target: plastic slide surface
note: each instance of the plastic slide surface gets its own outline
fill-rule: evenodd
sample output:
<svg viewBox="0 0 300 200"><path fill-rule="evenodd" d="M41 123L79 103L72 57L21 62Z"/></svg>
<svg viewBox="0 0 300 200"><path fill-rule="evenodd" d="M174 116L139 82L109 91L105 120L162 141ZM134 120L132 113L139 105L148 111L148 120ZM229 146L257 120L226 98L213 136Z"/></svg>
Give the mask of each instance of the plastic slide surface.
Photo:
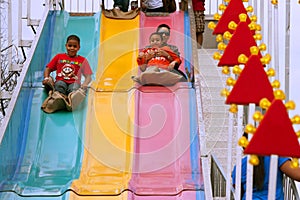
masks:
<svg viewBox="0 0 300 200"><path fill-rule="evenodd" d="M189 83L178 83L172 87L152 86L142 86L136 91L135 118L135 129L134 152L132 178L130 182L130 189L142 197L134 197L137 199L152 199L156 195L163 199L175 199L181 197L182 194L187 195L184 199L201 199L201 191L203 188L203 183L201 166L199 160L199 140L197 132L195 101L195 92ZM179 49L183 61L186 59L184 45L185 41L184 32L185 25L183 12L176 12L168 16L156 17L147 17L141 13L141 30L140 34L141 48L146 45L150 34L155 31L157 26L163 23L169 25L171 29L170 44L175 44ZM179 69L184 70L185 61ZM195 192L185 193L190 190Z"/></svg>
<svg viewBox="0 0 300 200"><path fill-rule="evenodd" d="M107 18L100 13L90 16L72 16L64 12L50 12L44 26L16 104L15 110L0 146L0 199L43 199L60 200L64 199L89 200L152 200L156 199L173 200L177 199L196 200L204 199L202 171L200 160L195 91L191 83L179 83L171 87L153 86L141 86L133 82L130 77L139 73L136 61L139 50L148 44L149 35L156 30L157 24L166 23L171 27L170 43L178 46L183 63L180 68L183 72L189 64L191 53L186 30L190 29L188 16L182 12L176 12L166 17L147 17L142 13L132 20L117 20ZM93 83L86 99L75 112L60 111L52 114L44 114L40 107L47 94L41 84L44 67L56 53L65 51L65 39L70 34L77 34L81 39L81 48L79 54L87 57L94 72Z"/></svg>
<svg viewBox="0 0 300 200"><path fill-rule="evenodd" d="M73 112L61 111L51 114L44 113L41 109L41 105L47 94L41 84L43 78L42 73L45 66L54 55L59 52L65 52L65 45L66 39L69 34L77 34L81 40L81 47L79 54L87 57L95 73L97 64L94 57L97 57L97 52L99 37L99 13L93 16L77 17L69 16L69 14L64 12L50 12L44 26L23 85L22 89L18 98L12 118L1 143L0 152L1 179L0 192L0 199L40 199L44 198L65 199L65 192L69 189L72 180L78 178L81 167L81 161L83 153L83 145L82 141L86 127L86 115L87 101L83 102L79 109Z"/></svg>
<svg viewBox="0 0 300 200"><path fill-rule="evenodd" d="M80 178L72 183L72 187L76 193L98 195L119 195L128 188L128 183L131 177L133 140L134 120L134 100L132 92L130 90L133 86L133 82L130 77L133 70L137 68L135 59L138 47L138 34L139 16L131 20L115 20L101 16L101 30L106 30L101 32L99 58L97 75L95 85L97 91L90 93L87 120L87 129L85 139L85 151Z"/></svg>

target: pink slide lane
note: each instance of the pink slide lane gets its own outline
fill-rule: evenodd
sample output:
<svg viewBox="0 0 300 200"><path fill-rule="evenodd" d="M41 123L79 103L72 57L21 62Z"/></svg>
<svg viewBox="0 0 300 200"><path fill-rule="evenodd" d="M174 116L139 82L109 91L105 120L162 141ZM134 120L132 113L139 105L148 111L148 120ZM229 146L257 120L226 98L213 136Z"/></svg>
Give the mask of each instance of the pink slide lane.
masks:
<svg viewBox="0 0 300 200"><path fill-rule="evenodd" d="M191 154L191 142L194 141L198 134L191 134L191 112L196 112L190 110L192 107L189 101L192 89L188 83L178 83L172 87L152 86L143 86L136 90L135 95L135 111L134 150L132 176L129 184L129 188L133 193L135 200L149 200L156 199L161 195L160 199L164 199L168 200L182 198L192 200L197 199L196 195L193 191L198 190L202 185L203 181L200 167L199 154L194 158L198 163L196 167L192 165ZM140 48L148 44L148 38L151 32L154 32L158 24L165 23L171 27L171 37L176 43L182 56L184 55L184 36L183 38L184 26L183 13L177 12L165 17L147 17L141 14L141 27L145 27L140 32Z"/></svg>

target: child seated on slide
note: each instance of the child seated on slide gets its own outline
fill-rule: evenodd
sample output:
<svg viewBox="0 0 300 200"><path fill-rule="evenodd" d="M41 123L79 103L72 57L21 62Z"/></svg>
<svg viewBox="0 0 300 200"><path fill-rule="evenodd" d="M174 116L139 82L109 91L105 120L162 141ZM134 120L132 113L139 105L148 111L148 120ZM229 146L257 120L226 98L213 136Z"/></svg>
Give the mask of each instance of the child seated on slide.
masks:
<svg viewBox="0 0 300 200"><path fill-rule="evenodd" d="M44 71L44 79L42 83L47 88L51 90L47 99L43 102L42 108L45 112L50 113L54 112L57 110L64 109L67 103L67 109L70 111L74 109L77 105L75 106L75 101L78 105L82 101L88 86L92 79L91 80L92 71L88 62L86 58L77 54L80 48L80 38L75 35L69 35L65 45L67 53L58 53L47 65ZM52 71L56 71L55 83L50 75L50 74ZM81 83L81 76L83 75L85 79L83 83ZM78 93L82 96L79 102Z"/></svg>
<svg viewBox="0 0 300 200"><path fill-rule="evenodd" d="M149 39L150 47L143 50L138 54L137 62L141 71L140 76L133 76L132 79L137 82L143 85L147 84L162 85L172 85L178 82L182 81L186 81L185 77L176 70L174 68L176 64L181 65L181 59L167 46L162 46L162 41L163 39L161 33L155 32L151 34Z"/></svg>

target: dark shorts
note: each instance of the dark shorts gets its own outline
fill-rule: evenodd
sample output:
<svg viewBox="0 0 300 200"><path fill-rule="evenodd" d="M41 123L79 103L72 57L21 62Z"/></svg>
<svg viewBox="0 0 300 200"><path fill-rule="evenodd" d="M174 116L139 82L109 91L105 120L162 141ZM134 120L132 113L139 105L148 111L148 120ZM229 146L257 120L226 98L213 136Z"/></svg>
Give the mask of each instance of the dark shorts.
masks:
<svg viewBox="0 0 300 200"><path fill-rule="evenodd" d="M195 20L196 28L196 32L199 33L203 33L205 29L205 18L204 11L194 11Z"/></svg>

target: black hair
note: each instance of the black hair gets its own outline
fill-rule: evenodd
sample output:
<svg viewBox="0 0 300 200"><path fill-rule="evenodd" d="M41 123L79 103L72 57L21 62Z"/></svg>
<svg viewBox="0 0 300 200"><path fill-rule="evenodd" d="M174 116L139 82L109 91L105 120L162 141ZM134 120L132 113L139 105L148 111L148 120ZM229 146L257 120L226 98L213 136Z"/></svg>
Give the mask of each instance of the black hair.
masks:
<svg viewBox="0 0 300 200"><path fill-rule="evenodd" d="M258 190L262 190L263 188L265 174L264 167L264 157L262 156L258 156L259 162L260 163L256 166L254 166L253 177L253 183L254 187Z"/></svg>
<svg viewBox="0 0 300 200"><path fill-rule="evenodd" d="M79 45L80 43L80 38L76 35L70 35L67 37L67 41L65 42L68 42L70 40L74 40L78 41Z"/></svg>
<svg viewBox="0 0 300 200"><path fill-rule="evenodd" d="M162 41L163 39L162 34L158 32L154 32L150 34L149 39L154 35L159 35Z"/></svg>
<svg viewBox="0 0 300 200"><path fill-rule="evenodd" d="M156 31L158 32L160 28L164 27L168 29L170 32L170 26L169 26L166 24L161 24L157 27Z"/></svg>
<svg viewBox="0 0 300 200"><path fill-rule="evenodd" d="M264 165L264 157L262 156L258 156L259 162L259 164L253 167L253 183L254 187L258 190L262 190L263 188L265 174ZM248 135L245 131L242 135L248 139ZM243 148L244 150L244 147Z"/></svg>

